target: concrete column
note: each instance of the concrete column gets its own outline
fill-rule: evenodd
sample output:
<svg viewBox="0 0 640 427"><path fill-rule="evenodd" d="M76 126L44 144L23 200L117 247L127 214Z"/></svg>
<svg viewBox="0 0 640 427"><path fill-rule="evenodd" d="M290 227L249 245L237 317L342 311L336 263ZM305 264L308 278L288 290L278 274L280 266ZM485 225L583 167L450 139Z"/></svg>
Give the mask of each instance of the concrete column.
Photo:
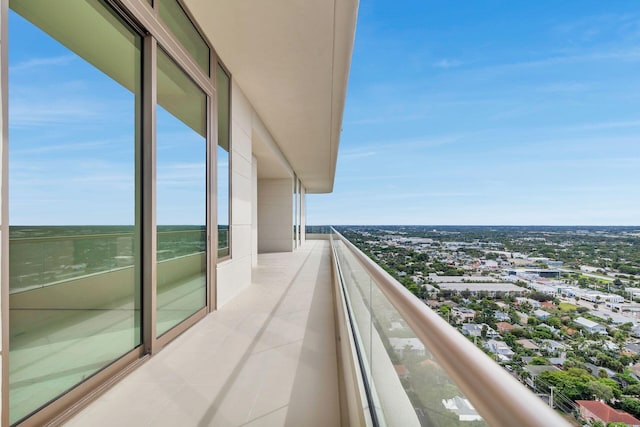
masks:
<svg viewBox="0 0 640 427"><path fill-rule="evenodd" d="M293 252L293 178L285 179L258 179L258 251L261 253L272 252Z"/></svg>

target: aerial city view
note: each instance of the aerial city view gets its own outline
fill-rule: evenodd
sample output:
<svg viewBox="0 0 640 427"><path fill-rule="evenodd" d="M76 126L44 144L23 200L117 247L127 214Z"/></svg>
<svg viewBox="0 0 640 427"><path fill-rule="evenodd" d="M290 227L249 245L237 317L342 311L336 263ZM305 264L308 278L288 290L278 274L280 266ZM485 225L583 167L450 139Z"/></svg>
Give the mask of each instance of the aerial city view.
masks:
<svg viewBox="0 0 640 427"><path fill-rule="evenodd" d="M339 231L425 303L521 382L559 411L577 419L586 409L600 411L608 405L626 411L629 415L613 412L618 423L636 425L640 413L640 227L567 227L389 226L340 226ZM407 389L415 390L415 405L437 418L438 411L431 410L439 401L425 398L423 379L436 364L417 338L408 338L406 327L381 320L377 327L385 329L386 346ZM445 394L444 399L455 399L458 390L442 388L439 394ZM448 425L439 419L436 425Z"/></svg>

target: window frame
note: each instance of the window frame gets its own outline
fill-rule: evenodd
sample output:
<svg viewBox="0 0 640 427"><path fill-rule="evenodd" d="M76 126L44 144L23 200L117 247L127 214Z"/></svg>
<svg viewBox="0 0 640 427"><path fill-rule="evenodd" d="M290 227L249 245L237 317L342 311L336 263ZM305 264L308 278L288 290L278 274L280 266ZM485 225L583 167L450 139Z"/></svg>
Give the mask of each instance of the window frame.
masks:
<svg viewBox="0 0 640 427"><path fill-rule="evenodd" d="M215 243L217 264L231 260L233 256L232 246L233 234L232 216L233 212L232 202L233 198L232 161L233 140L232 136L232 76L228 69L221 60L217 58L214 67L213 78L216 83L215 110L215 129L215 144L216 148L215 153L216 177L215 182L215 202L216 230ZM228 246L228 253L222 257L218 257L218 232L217 234L218 220L217 214L218 212L217 176L218 155L217 157L219 116L217 113L219 109L217 93L217 80L218 66L225 73L228 78L228 121L227 125L228 133L228 224L228 234L227 238Z"/></svg>
<svg viewBox="0 0 640 427"><path fill-rule="evenodd" d="M136 165L141 169L142 187L141 206L143 254L141 258L142 278L142 341L140 345L25 418L21 422L37 425L47 422L63 422L79 410L78 403L95 393L111 380L140 362L145 356L155 353L216 308L216 274L218 262L231 259L232 243L232 99L233 75L222 61L193 16L181 0L176 0L209 48L210 73L206 73L161 19L158 12L158 2L145 0L95 0L101 2L130 26L143 39L141 80L142 90L141 158ZM206 274L206 306L178 324L159 337L155 334L157 270L156 261L157 238L156 234L155 175L157 80L157 50L159 46L206 95L206 230L207 269ZM10 166L8 160L8 43L0 43L0 116L2 120L2 137L5 142L0 148L2 157L0 196L2 200L0 230L1 259L0 278L2 285L2 372L2 425L9 425L9 271L8 170ZM219 64L229 77L229 256L219 260L217 256L217 126L216 73ZM0 40L8 40L9 0L0 0Z"/></svg>

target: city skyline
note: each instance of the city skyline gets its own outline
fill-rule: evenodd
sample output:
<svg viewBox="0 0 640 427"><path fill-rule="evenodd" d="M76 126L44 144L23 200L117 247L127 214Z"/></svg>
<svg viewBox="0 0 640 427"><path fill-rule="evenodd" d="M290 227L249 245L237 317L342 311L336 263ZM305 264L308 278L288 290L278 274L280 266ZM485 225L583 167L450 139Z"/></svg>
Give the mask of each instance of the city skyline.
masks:
<svg viewBox="0 0 640 427"><path fill-rule="evenodd" d="M505 4L497 2L470 3L456 9L443 2L410 2L397 9L375 0L361 4L348 91L335 184L332 195L308 195L308 222L314 224L600 225L638 225L640 198L635 196L640 179L640 114L640 82L636 76L640 55L640 14L633 5L620 2L589 2Z"/></svg>

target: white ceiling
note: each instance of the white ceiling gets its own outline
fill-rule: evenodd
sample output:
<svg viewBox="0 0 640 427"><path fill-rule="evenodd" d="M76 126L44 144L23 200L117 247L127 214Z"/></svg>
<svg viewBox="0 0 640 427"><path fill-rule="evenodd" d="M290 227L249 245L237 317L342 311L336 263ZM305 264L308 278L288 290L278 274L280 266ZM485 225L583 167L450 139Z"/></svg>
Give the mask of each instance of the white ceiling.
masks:
<svg viewBox="0 0 640 427"><path fill-rule="evenodd" d="M332 192L347 83L359 0L185 0L186 5L249 100L283 153L310 193Z"/></svg>

